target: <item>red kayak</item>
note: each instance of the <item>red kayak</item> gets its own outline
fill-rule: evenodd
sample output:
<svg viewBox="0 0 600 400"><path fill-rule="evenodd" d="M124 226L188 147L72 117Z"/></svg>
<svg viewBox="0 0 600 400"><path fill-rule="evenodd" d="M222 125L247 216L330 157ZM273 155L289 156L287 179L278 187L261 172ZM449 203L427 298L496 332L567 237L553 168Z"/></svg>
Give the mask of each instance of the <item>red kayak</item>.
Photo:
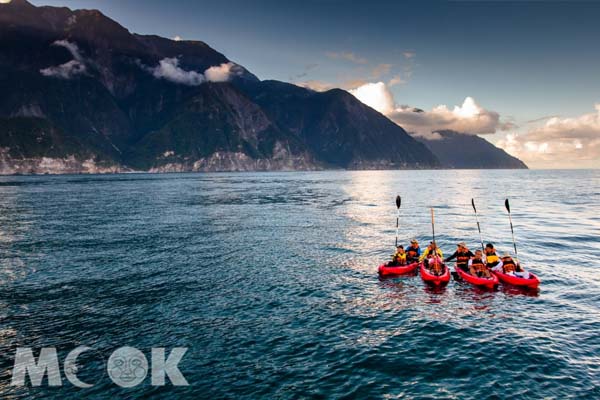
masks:
<svg viewBox="0 0 600 400"><path fill-rule="evenodd" d="M410 264L401 266L387 266L386 264L380 265L378 269L379 275L383 276L400 275L412 272L419 266L418 261Z"/></svg>
<svg viewBox="0 0 600 400"><path fill-rule="evenodd" d="M420 266L420 271L422 279L425 283L432 284L432 285L441 286L445 285L449 282L450 278L450 273L449 269L445 264L443 265L444 271L442 275L435 275L430 273L425 266L421 261Z"/></svg>
<svg viewBox="0 0 600 400"><path fill-rule="evenodd" d="M494 275L501 281L506 284L515 285L513 286L525 287L533 289L538 288L540 281L537 276L530 272L530 278L524 278L511 275L500 272L493 272Z"/></svg>
<svg viewBox="0 0 600 400"><path fill-rule="evenodd" d="M497 287L499 283L499 279L492 273L490 278L486 278L474 276L470 274L455 266L455 270L460 277L467 282L472 284L476 286L485 287L491 289L493 289Z"/></svg>

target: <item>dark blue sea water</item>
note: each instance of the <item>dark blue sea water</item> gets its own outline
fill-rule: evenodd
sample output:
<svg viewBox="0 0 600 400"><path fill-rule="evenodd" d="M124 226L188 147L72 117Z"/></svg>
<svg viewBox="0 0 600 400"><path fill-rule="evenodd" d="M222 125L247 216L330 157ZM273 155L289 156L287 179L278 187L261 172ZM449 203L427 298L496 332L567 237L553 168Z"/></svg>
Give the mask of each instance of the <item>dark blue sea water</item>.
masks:
<svg viewBox="0 0 600 400"><path fill-rule="evenodd" d="M0 177L0 394L2 398L39 397L76 398L82 397L307 398L600 398L600 171L408 171ZM417 275L380 281L376 268L393 250L396 216L394 197L402 194L400 239L405 243L413 237L430 240L429 206L436 209L436 236L446 255L454 251L456 241L465 240L475 249L479 240L470 200L476 199L485 242L492 241L502 251L512 247L508 218L502 202L510 197L520 259L543 280L539 293L501 287L493 293L452 281L444 290L429 290ZM129 344L149 355L151 347L189 347L179 366L190 387L151 387L149 380L128 390L113 384L104 369L112 350ZM79 344L94 348L80 357L79 378L96 384L90 389L77 389L63 378L63 387L16 387L9 385L16 347L57 347L60 359Z"/></svg>

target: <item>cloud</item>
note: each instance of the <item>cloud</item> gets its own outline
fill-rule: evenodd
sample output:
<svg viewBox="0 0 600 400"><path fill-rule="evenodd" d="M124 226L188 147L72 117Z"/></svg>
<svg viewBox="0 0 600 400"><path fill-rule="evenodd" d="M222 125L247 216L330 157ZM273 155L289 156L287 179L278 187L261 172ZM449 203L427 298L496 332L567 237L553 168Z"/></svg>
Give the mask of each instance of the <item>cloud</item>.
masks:
<svg viewBox="0 0 600 400"><path fill-rule="evenodd" d="M179 59L174 57L172 58L164 58L159 61L159 65L153 68L150 68L150 71L155 78L160 79L164 79L176 83L192 86L196 86L202 84L205 80L204 74L194 71L186 71L179 67Z"/></svg>
<svg viewBox="0 0 600 400"><path fill-rule="evenodd" d="M389 86L391 87L399 84L403 84L407 82L406 80L401 77L401 75L397 74L399 75L395 75L389 80L388 85Z"/></svg>
<svg viewBox="0 0 600 400"><path fill-rule="evenodd" d="M40 70L40 73L45 76L58 78L65 79L70 79L77 75L82 74L86 72L86 66L75 60L72 60L66 63L65 63L58 66L45 68Z"/></svg>
<svg viewBox="0 0 600 400"><path fill-rule="evenodd" d="M543 125L533 128L522 134L513 133L506 135L505 139L498 142L498 146L527 162L560 162L562 166L580 161L593 160L600 161L600 104L595 104L595 112L585 114L572 118L551 117Z"/></svg>
<svg viewBox="0 0 600 400"><path fill-rule="evenodd" d="M227 62L229 63L224 63L218 66L214 66L207 69L204 73L206 80L212 82L224 82L229 81L232 77L237 76L241 76L244 72L243 68L236 64L232 62Z"/></svg>
<svg viewBox="0 0 600 400"><path fill-rule="evenodd" d="M490 134L494 133L498 130L506 130L515 127L512 123L501 121L499 113L485 109L481 106L471 97L466 97L461 106L454 106L452 110L445 105L440 105L435 107L430 111L415 110L414 108L404 106L398 107L391 113L388 116L397 123L409 131L419 135L427 135L434 131L443 130L453 130L459 132L473 134Z"/></svg>
<svg viewBox="0 0 600 400"><path fill-rule="evenodd" d="M369 61L365 58L357 56L355 53L351 52L325 52L326 56L332 59L340 59L344 60L349 61L356 64L367 64L368 62Z"/></svg>
<svg viewBox="0 0 600 400"><path fill-rule="evenodd" d="M307 81L295 83L298 86L304 87L315 91L321 92L325 91L330 90L336 87L336 86L330 83L322 81L316 80L311 80Z"/></svg>
<svg viewBox="0 0 600 400"><path fill-rule="evenodd" d="M229 62L230 63L222 64L217 66L211 67L204 71L204 75L207 81L214 82L226 82L230 79L231 73L231 68L233 67L233 63Z"/></svg>
<svg viewBox="0 0 600 400"><path fill-rule="evenodd" d="M371 78L375 79L379 79L380 77L389 73L392 67L392 64L389 64L383 63L374 67L371 72Z"/></svg>
<svg viewBox="0 0 600 400"><path fill-rule="evenodd" d="M464 133L475 134L485 134L494 133L498 130L505 130L515 127L510 123L501 121L499 113L482 108L472 97L466 97L462 105L451 109L444 105L435 106L431 111L427 111L403 105L397 105L392 93L384 82L369 83L348 91L362 102L387 116L406 130L414 134L424 136L430 136L432 132L443 130L453 130Z"/></svg>
<svg viewBox="0 0 600 400"><path fill-rule="evenodd" d="M527 124L531 124L539 122L545 121L551 118L558 117L558 115L551 115L549 116L545 116L530 120L526 121Z"/></svg>
<svg viewBox="0 0 600 400"><path fill-rule="evenodd" d="M395 104L393 96L384 82L378 82L376 83L367 83L355 89L349 90L349 92L362 102L365 104L386 115L393 112Z"/></svg>
<svg viewBox="0 0 600 400"><path fill-rule="evenodd" d="M180 67L178 58L175 57L171 58L165 58L161 59L156 67L150 67L143 65L139 65L145 70L153 75L156 79L164 79L176 83L191 86L197 86L207 81L212 82L224 82L228 81L234 77L242 75L244 71L242 67L232 62L224 63L217 66L213 66L207 69L202 73L193 70L187 71Z"/></svg>
<svg viewBox="0 0 600 400"><path fill-rule="evenodd" d="M295 85L311 89L312 90L320 92L327 91L335 88L339 88L350 91L357 88L361 86L370 83L363 79L350 79L344 81L340 83L334 83L318 80L308 80L294 83Z"/></svg>
<svg viewBox="0 0 600 400"><path fill-rule="evenodd" d="M82 56L76 43L72 43L66 40L57 40L51 45L65 47L71 54L74 59L78 61L83 62L84 60Z"/></svg>
<svg viewBox="0 0 600 400"><path fill-rule="evenodd" d="M356 79L351 79L345 80L342 84L337 87L347 90L355 89L370 82L366 81L368 80L358 78Z"/></svg>
<svg viewBox="0 0 600 400"><path fill-rule="evenodd" d="M374 82L382 81L386 82L389 87L407 83L412 75L415 64L414 56L417 54L413 51L396 51L394 54L394 63L371 63L367 58L361 57L352 52L325 52L326 56L331 59L342 60L346 60L358 65L345 67L350 70L343 73L338 73L336 79L329 82L317 81L306 79L307 71L301 74L294 76L290 76L290 82L301 77L304 81L295 84L312 88L320 91L330 89L336 87L346 90L353 90L363 85ZM398 59L398 55L404 58Z"/></svg>
<svg viewBox="0 0 600 400"><path fill-rule="evenodd" d="M58 46L66 48L74 59L60 65L48 67L40 70L40 73L45 76L66 79L70 79L77 75L84 74L87 70L83 56L82 56L76 43L73 43L66 40L58 40L52 43L53 46Z"/></svg>

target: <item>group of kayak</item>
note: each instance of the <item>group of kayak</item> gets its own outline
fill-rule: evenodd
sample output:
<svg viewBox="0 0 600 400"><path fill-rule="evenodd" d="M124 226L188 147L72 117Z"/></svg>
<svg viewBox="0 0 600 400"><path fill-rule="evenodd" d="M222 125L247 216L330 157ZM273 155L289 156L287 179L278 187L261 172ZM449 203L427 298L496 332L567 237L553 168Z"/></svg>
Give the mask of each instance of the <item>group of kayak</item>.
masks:
<svg viewBox="0 0 600 400"><path fill-rule="evenodd" d="M452 273L446 264L452 260L456 260L453 276L457 280L462 280L474 285L492 289L497 287L500 281L506 284L534 289L538 287L540 282L537 276L523 269L519 262L506 252L499 257L493 244L489 243L484 247L481 240L482 250L477 250L473 253L467 246L465 242L458 243L456 251L450 257L444 257L435 240L435 230L433 209L431 210L433 239L422 253L417 239L411 240L410 245L405 248L397 243L399 214L401 198L397 195L396 202L398 210L396 237L396 250L390 262L379 266L379 272L380 276L400 275L412 272L419 268L422 279L427 283L435 285L444 285L448 283ZM510 218L511 231L513 235L513 242L516 256L516 247L512 223ZM510 205L506 198L505 205L510 217ZM473 198L471 201L476 217L477 213ZM477 224L481 239L481 231L478 218Z"/></svg>
<svg viewBox="0 0 600 400"><path fill-rule="evenodd" d="M451 275L450 270L446 264L452 260L456 260L454 271L456 279L461 279L474 285L490 288L495 288L501 281L508 284L536 288L539 284L539 279L533 274L523 269L512 257L507 251L501 257L497 255L493 244L488 243L483 251L478 249L473 253L464 242L458 243L456 251L450 257L444 258L443 253L433 240L422 253L417 239L413 239L406 249L401 245L397 246L396 252L392 256L391 261L379 267L379 274L383 276L400 275L412 272L419 268L422 279L426 282L436 285L442 285L448 283Z"/></svg>

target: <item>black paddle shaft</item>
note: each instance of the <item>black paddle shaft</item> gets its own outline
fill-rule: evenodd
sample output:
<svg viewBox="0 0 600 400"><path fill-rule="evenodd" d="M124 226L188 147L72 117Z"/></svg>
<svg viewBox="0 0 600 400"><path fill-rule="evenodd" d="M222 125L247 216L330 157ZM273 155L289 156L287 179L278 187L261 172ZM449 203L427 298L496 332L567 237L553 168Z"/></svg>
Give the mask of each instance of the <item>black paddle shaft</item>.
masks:
<svg viewBox="0 0 600 400"><path fill-rule="evenodd" d="M477 211L475 205L473 197L471 202L475 213L478 230L480 238L481 248L482 246L482 252L485 252L482 237L480 226L478 219Z"/></svg>
<svg viewBox="0 0 600 400"><path fill-rule="evenodd" d="M401 198L398 194L396 198L397 214L396 235L395 244L396 248L398 246L398 242L399 226L399 212L401 204Z"/></svg>
<svg viewBox="0 0 600 400"><path fill-rule="evenodd" d="M514 237L514 232L511 214L509 201L508 198L505 201L505 206L507 210L508 211L510 224L512 237L513 241L514 251L515 249L515 255L517 258L517 264L518 262L518 255L515 238Z"/></svg>

